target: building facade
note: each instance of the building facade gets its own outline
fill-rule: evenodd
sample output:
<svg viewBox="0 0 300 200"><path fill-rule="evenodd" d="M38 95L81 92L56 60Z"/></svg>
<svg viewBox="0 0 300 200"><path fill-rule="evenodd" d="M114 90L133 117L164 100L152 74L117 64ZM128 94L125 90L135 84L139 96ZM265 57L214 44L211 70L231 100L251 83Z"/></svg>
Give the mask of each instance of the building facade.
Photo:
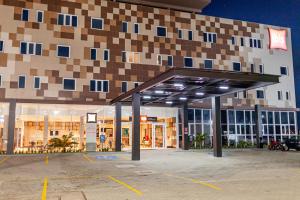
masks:
<svg viewBox="0 0 300 200"><path fill-rule="evenodd" d="M98 112L97 139L102 134L106 135L105 145L112 149L114 145L114 107L109 105L110 100L144 82L173 67L181 67L213 69L228 71L237 71L280 75L280 84L245 92L241 92L222 98L222 127L224 141L237 143L242 140L255 141L253 114L254 105L262 105L263 138L268 142L273 139L280 140L297 135L296 110L291 38L291 30L287 28L208 16L170 9L114 1L98 0L86 0L51 1L1 0L0 5L0 79L1 122L0 149L6 151L9 138L9 121L15 119L13 143L15 151L45 146L53 138L72 133L74 141L78 143L78 148L84 148L86 134L85 125L86 112ZM142 148L156 148L179 147L180 136L178 108L161 108L143 107L142 114L145 118L141 127ZM204 100L202 104L189 105L189 133L194 136L200 133L205 133L210 141L211 127L210 100ZM122 142L123 148L130 147L130 125L131 110L123 106ZM287 49L270 48L270 29L286 31ZM9 109L10 102L16 102L16 112L13 118Z"/></svg>

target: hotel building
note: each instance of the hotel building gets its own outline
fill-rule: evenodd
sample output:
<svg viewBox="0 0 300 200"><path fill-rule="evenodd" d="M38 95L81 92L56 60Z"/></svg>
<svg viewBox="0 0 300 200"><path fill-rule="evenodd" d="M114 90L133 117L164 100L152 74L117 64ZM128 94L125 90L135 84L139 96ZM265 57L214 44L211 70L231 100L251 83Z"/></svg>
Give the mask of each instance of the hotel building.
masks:
<svg viewBox="0 0 300 200"><path fill-rule="evenodd" d="M0 151L19 152L34 148L43 148L48 144L50 139L72 133L72 140L78 143L77 148L85 149L86 143L86 113L97 113L96 138L98 148L107 147L114 150L115 140L115 107L110 104L111 100L172 68L191 68L207 70L217 70L242 72L278 75L280 83L252 90L237 92L221 97L222 110L221 116L223 145L237 145L241 140L255 144L255 125L254 106L260 104L262 121L262 137L264 141L281 140L297 135L295 92L291 39L291 32L288 28L202 15L201 10L211 2L207 0L186 0L184 5L177 0L170 5L169 1L146 1L72 0L38 0L34 1L18 0L0 0ZM170 105L162 106L141 106L141 124L140 128L141 148L179 148L182 137L178 107ZM205 98L188 104L188 132L191 138L199 134L206 134L206 145L211 145L212 135L211 101ZM124 105L122 109L122 146L125 150L131 146L131 107ZM286 47L271 47L272 31L284 31L284 43L278 33L273 41L283 45L286 40ZM100 135L105 135L104 144L100 144Z"/></svg>

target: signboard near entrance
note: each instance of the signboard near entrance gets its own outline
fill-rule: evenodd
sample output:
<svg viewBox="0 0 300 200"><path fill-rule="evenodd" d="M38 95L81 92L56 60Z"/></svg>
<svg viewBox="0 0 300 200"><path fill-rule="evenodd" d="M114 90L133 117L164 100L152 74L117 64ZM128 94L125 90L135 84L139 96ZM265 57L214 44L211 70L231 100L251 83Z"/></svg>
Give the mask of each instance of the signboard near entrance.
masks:
<svg viewBox="0 0 300 200"><path fill-rule="evenodd" d="M87 113L87 117L86 132L86 151L91 152L95 152L96 150L96 143L97 125L97 114L95 113Z"/></svg>

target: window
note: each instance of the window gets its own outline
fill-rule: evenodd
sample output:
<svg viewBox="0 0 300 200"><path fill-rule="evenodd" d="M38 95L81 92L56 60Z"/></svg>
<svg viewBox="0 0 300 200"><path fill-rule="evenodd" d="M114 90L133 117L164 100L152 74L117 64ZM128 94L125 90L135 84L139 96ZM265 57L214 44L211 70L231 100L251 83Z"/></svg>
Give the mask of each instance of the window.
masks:
<svg viewBox="0 0 300 200"><path fill-rule="evenodd" d="M286 66L281 66L280 69L280 74L283 75L288 75L288 70Z"/></svg>
<svg viewBox="0 0 300 200"><path fill-rule="evenodd" d="M138 23L134 23L134 31L133 29L134 33L139 34L140 32L139 24Z"/></svg>
<svg viewBox="0 0 300 200"><path fill-rule="evenodd" d="M216 33L207 33L205 32L203 36L204 38L204 42L216 43Z"/></svg>
<svg viewBox="0 0 300 200"><path fill-rule="evenodd" d="M97 58L97 49L95 48L91 48L90 51L90 59L92 60L96 60Z"/></svg>
<svg viewBox="0 0 300 200"><path fill-rule="evenodd" d="M28 21L29 19L29 10L27 9L22 9L22 13L21 20L24 21Z"/></svg>
<svg viewBox="0 0 300 200"><path fill-rule="evenodd" d="M188 32L188 40L193 40L193 32L194 31L190 30Z"/></svg>
<svg viewBox="0 0 300 200"><path fill-rule="evenodd" d="M1 39L0 41L0 52L3 52L4 48L4 43Z"/></svg>
<svg viewBox="0 0 300 200"><path fill-rule="evenodd" d="M193 59L190 57L185 57L184 60L184 66L187 67L193 67Z"/></svg>
<svg viewBox="0 0 300 200"><path fill-rule="evenodd" d="M34 77L34 89L40 89L40 77Z"/></svg>
<svg viewBox="0 0 300 200"><path fill-rule="evenodd" d="M137 88L139 86L139 82L134 82L134 88Z"/></svg>
<svg viewBox="0 0 300 200"><path fill-rule="evenodd" d="M241 71L241 63L237 62L233 62L233 71Z"/></svg>
<svg viewBox="0 0 300 200"><path fill-rule="evenodd" d="M43 22L44 18L44 12L42 11L37 11L36 14L36 22L41 23Z"/></svg>
<svg viewBox="0 0 300 200"><path fill-rule="evenodd" d="M22 75L20 77L19 75L18 84L18 88L25 88L26 77Z"/></svg>
<svg viewBox="0 0 300 200"><path fill-rule="evenodd" d="M290 92L288 91L286 91L286 100L290 100Z"/></svg>
<svg viewBox="0 0 300 200"><path fill-rule="evenodd" d="M69 90L74 91L75 89L75 80L73 79L64 79L63 82L63 89L65 90Z"/></svg>
<svg viewBox="0 0 300 200"><path fill-rule="evenodd" d="M256 93L257 99L264 99L264 91L262 90L257 90Z"/></svg>
<svg viewBox="0 0 300 200"><path fill-rule="evenodd" d="M250 47L251 47L254 48L252 47L257 48L262 48L261 41L262 40L251 38L249 38L249 43Z"/></svg>
<svg viewBox="0 0 300 200"><path fill-rule="evenodd" d="M255 68L254 64L251 64L251 73L255 73Z"/></svg>
<svg viewBox="0 0 300 200"><path fill-rule="evenodd" d="M109 61L110 59L110 51L107 49L106 48L103 52L103 60L105 61Z"/></svg>
<svg viewBox="0 0 300 200"><path fill-rule="evenodd" d="M277 91L278 100L282 100L282 91Z"/></svg>
<svg viewBox="0 0 300 200"><path fill-rule="evenodd" d="M128 22L122 22L122 24L121 31L127 33L128 31Z"/></svg>
<svg viewBox="0 0 300 200"><path fill-rule="evenodd" d="M167 63L169 67L173 67L173 56L171 55L169 55L167 59L168 59L167 62Z"/></svg>
<svg viewBox="0 0 300 200"><path fill-rule="evenodd" d="M126 51L122 52L122 62L135 63L140 63L140 53L136 52L124 52Z"/></svg>
<svg viewBox="0 0 300 200"><path fill-rule="evenodd" d="M261 44L261 40L257 40L257 46L258 48L262 48Z"/></svg>
<svg viewBox="0 0 300 200"><path fill-rule="evenodd" d="M42 55L42 44L38 43L28 42L21 42L20 47L20 53L23 54L38 55Z"/></svg>
<svg viewBox="0 0 300 200"><path fill-rule="evenodd" d="M121 92L123 93L127 92L128 88L128 83L124 81L123 80L121 87Z"/></svg>
<svg viewBox="0 0 300 200"><path fill-rule="evenodd" d="M90 80L90 91L93 92L108 92L108 81L106 80Z"/></svg>
<svg viewBox="0 0 300 200"><path fill-rule="evenodd" d="M103 30L103 19L101 18L91 18L91 28L94 29Z"/></svg>
<svg viewBox="0 0 300 200"><path fill-rule="evenodd" d="M160 37L167 37L167 28L165 27L159 26L157 27L157 31L156 35Z"/></svg>
<svg viewBox="0 0 300 200"><path fill-rule="evenodd" d="M162 65L162 56L161 55L157 55L157 65Z"/></svg>
<svg viewBox="0 0 300 200"><path fill-rule="evenodd" d="M246 99L247 97L247 91L243 91L243 98Z"/></svg>
<svg viewBox="0 0 300 200"><path fill-rule="evenodd" d="M241 36L240 41L241 46L244 46L244 38L242 37Z"/></svg>
<svg viewBox="0 0 300 200"><path fill-rule="evenodd" d="M251 37L249 40L249 43L250 47L253 47L253 41Z"/></svg>
<svg viewBox="0 0 300 200"><path fill-rule="evenodd" d="M231 40L232 45L233 45L237 44L235 42L235 37L233 36L232 35Z"/></svg>
<svg viewBox="0 0 300 200"><path fill-rule="evenodd" d="M58 14L58 18L57 23L59 25L70 26L77 27L78 21L78 17L74 15L64 14Z"/></svg>
<svg viewBox="0 0 300 200"><path fill-rule="evenodd" d="M262 74L264 73L264 67L261 63L259 66L259 73Z"/></svg>
<svg viewBox="0 0 300 200"><path fill-rule="evenodd" d="M207 69L212 69L213 67L213 60L207 59L205 60L204 61L204 68Z"/></svg>
<svg viewBox="0 0 300 200"><path fill-rule="evenodd" d="M57 46L57 56L60 57L64 57L69 58L70 56L70 46L58 45Z"/></svg>
<svg viewBox="0 0 300 200"><path fill-rule="evenodd" d="M177 32L178 36L178 39L183 39L183 31L180 29L179 28Z"/></svg>

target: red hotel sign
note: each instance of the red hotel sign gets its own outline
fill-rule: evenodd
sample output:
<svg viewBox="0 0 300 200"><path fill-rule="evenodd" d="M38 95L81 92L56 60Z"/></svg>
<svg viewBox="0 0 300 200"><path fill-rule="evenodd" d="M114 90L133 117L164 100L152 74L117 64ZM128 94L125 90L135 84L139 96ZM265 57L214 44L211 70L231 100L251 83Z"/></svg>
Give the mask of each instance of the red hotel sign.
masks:
<svg viewBox="0 0 300 200"><path fill-rule="evenodd" d="M287 30L278 30L270 28L269 27L270 44L270 49L278 49L287 50L287 41L286 43Z"/></svg>

